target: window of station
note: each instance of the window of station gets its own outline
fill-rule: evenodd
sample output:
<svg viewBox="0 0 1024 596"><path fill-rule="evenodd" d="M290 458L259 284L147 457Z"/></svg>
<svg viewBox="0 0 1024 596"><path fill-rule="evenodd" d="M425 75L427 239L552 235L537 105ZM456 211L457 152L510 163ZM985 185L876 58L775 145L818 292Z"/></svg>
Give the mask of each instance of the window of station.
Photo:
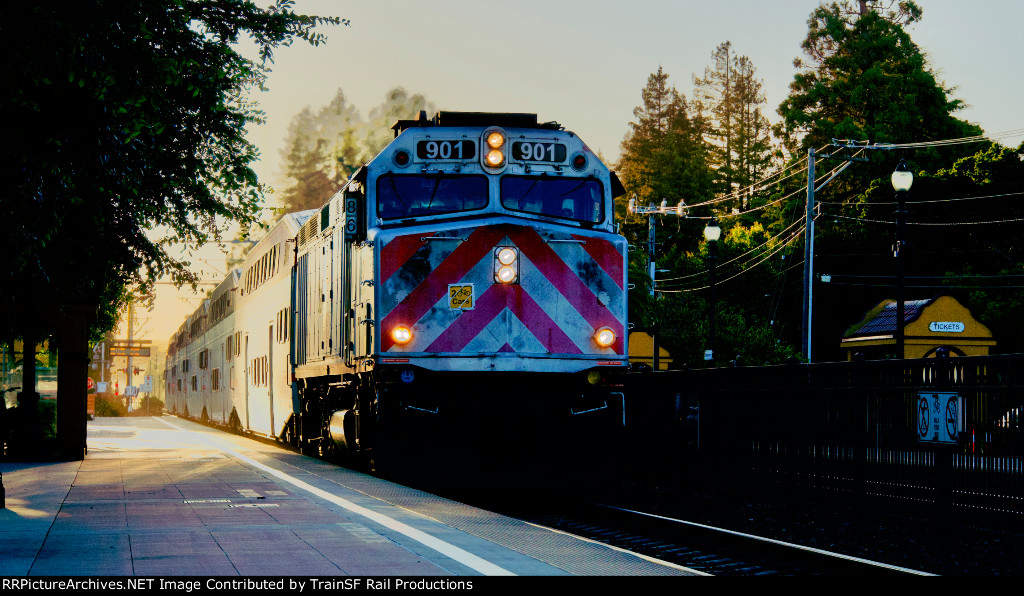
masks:
<svg viewBox="0 0 1024 596"><path fill-rule="evenodd" d="M599 223L604 220L603 207L603 187L598 180L590 178L567 178L506 176L501 179L501 198L502 206L510 210L593 223Z"/></svg>
<svg viewBox="0 0 1024 596"><path fill-rule="evenodd" d="M211 389L215 391L220 389L220 368L216 368L211 371Z"/></svg>
<svg viewBox="0 0 1024 596"><path fill-rule="evenodd" d="M384 219L391 219L433 215L482 209L488 204L488 180L485 176L431 175L396 175L388 174L380 176L377 180L377 214Z"/></svg>

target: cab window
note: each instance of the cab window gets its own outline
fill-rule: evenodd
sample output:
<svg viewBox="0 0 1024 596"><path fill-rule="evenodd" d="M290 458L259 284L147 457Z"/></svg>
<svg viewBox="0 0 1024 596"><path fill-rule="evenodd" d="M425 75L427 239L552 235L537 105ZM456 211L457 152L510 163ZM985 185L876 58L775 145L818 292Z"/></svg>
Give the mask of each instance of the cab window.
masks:
<svg viewBox="0 0 1024 596"><path fill-rule="evenodd" d="M566 178L506 176L501 179L501 202L504 207L511 210L594 223L603 222L603 187L598 180L590 178Z"/></svg>

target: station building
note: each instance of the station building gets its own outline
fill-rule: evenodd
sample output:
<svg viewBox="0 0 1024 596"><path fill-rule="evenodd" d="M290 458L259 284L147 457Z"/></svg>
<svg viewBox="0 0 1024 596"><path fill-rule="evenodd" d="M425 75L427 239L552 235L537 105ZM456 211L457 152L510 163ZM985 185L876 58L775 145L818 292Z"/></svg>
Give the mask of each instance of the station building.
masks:
<svg viewBox="0 0 1024 596"><path fill-rule="evenodd" d="M920 300L909 300L904 302L904 359L934 357L939 353L946 353L950 356L985 356L996 343L990 330L974 318L968 309L953 297L946 295L940 295L930 299ZM848 329L841 341L841 347L847 360L852 360L855 354L862 354L867 360L897 357L896 333L897 303L893 300L884 300L868 312L861 321Z"/></svg>

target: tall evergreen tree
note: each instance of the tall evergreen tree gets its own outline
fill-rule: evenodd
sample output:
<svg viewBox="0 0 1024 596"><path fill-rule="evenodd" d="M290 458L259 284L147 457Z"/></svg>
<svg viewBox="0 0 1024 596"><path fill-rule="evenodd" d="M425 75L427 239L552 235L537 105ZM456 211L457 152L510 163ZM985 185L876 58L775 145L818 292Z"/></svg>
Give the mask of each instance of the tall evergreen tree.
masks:
<svg viewBox="0 0 1024 596"><path fill-rule="evenodd" d="M705 76L694 80L696 104L709 123L708 133L712 163L715 170L716 192L728 194L751 185L763 175L771 163L771 141L769 124L761 109L766 102L761 81L756 78L756 71L749 57L737 55L733 52L731 42L727 41L718 46L712 55L713 65L705 68ZM738 206L742 203L738 198L732 205Z"/></svg>
<svg viewBox="0 0 1024 596"><path fill-rule="evenodd" d="M319 208L338 190L358 167L361 149L355 139L356 131L362 126L363 121L356 108L347 102L340 88L331 102L314 114L308 106L294 116L289 126L285 149L281 151L284 161L284 173L287 181L279 200L287 212Z"/></svg>
<svg viewBox="0 0 1024 596"><path fill-rule="evenodd" d="M289 212L320 207L345 184L351 174L381 151L393 138L391 127L396 120L413 118L422 110L433 110L433 106L420 94L410 95L402 86L388 90L383 102L372 110L365 120L356 107L349 103L340 88L329 104L314 113L308 106L292 118L282 153L286 183L279 199L284 209Z"/></svg>
<svg viewBox="0 0 1024 596"><path fill-rule="evenodd" d="M635 122L629 123L629 129L622 143L619 165L627 194L636 193L639 203L658 202L665 198L673 205L683 198L689 203L700 202L711 195L711 176L707 162L707 147L703 138L705 123L698 113L692 114L684 96L668 84L668 75L660 66L658 71L650 75L646 86L642 91L642 104L634 109Z"/></svg>

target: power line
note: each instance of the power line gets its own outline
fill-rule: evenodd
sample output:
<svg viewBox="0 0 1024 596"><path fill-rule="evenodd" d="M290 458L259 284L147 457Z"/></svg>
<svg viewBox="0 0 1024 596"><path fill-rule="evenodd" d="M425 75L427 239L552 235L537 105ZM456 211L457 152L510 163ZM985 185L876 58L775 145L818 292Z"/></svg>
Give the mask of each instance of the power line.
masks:
<svg viewBox="0 0 1024 596"><path fill-rule="evenodd" d="M1024 218L1007 218L1007 219L965 222L966 221L954 222L905 222L905 225L912 226L956 226L977 225L1022 222ZM846 216L831 214L821 214L822 216L834 219L840 219L857 221L869 223L876 223L890 225L897 223L892 220L884 220Z"/></svg>
<svg viewBox="0 0 1024 596"><path fill-rule="evenodd" d="M980 196L943 199L919 200L906 203L910 206L921 204L953 202L994 198L999 198L1024 195L1024 192L1013 192L999 194ZM876 206L887 205L897 205L896 201L883 201L867 203L847 203L820 201L819 203L831 206L850 207Z"/></svg>
<svg viewBox="0 0 1024 596"><path fill-rule="evenodd" d="M788 241L782 244L770 253L764 256L761 260L747 268L744 269L732 276L721 280L715 284L720 285L754 269L756 267L766 261L800 237L801 230L797 231ZM709 285L685 289L670 289L668 290L660 288L656 291L668 293L689 292L707 289L711 286Z"/></svg>
<svg viewBox="0 0 1024 596"><path fill-rule="evenodd" d="M785 234L789 233L790 229L802 222L804 218L802 217L774 236L763 243L719 265L722 268L736 261L753 254L757 251ZM663 279L658 282L666 282L677 281L698 276L705 275L706 272L690 274L677 277Z"/></svg>

